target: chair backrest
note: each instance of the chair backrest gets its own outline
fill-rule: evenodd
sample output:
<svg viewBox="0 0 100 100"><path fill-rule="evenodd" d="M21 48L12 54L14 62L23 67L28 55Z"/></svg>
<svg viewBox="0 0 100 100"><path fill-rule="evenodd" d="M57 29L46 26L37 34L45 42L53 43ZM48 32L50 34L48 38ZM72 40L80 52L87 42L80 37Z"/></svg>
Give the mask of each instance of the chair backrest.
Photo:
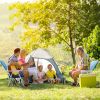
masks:
<svg viewBox="0 0 100 100"><path fill-rule="evenodd" d="M96 64L97 65L99 61L97 60L93 61L90 63L90 70L92 71L96 68Z"/></svg>
<svg viewBox="0 0 100 100"><path fill-rule="evenodd" d="M4 61L0 60L0 63L5 70L7 71L8 70L8 66Z"/></svg>

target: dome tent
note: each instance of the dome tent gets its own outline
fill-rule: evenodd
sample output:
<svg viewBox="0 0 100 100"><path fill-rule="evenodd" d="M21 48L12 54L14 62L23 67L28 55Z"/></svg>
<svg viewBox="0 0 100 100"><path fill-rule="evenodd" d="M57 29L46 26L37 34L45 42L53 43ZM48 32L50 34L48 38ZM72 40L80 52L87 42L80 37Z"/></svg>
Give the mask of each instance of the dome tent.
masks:
<svg viewBox="0 0 100 100"><path fill-rule="evenodd" d="M45 60L49 62L48 63L52 64L53 67L56 72L58 78L59 78L63 81L64 78L59 69L58 66L51 55L49 54L47 50L39 48L40 49L37 49L33 51L28 55L27 54L25 61L26 59L26 63L30 58L30 57L34 57L32 58L37 59L37 62L40 61L44 62ZM44 66L43 65L43 69L45 69L48 67L46 66ZM46 68L44 68L45 67L46 67Z"/></svg>

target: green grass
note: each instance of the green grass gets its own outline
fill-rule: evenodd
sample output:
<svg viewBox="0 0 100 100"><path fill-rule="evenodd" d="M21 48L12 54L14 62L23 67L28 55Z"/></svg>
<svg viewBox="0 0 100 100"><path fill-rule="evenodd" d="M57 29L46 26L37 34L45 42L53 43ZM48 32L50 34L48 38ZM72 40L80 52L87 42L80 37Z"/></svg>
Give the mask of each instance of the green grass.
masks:
<svg viewBox="0 0 100 100"><path fill-rule="evenodd" d="M24 100L44 100L42 99L47 100L55 100L53 99L60 100L67 100L65 99L70 100L99 100L100 98L100 92L99 88L86 88L72 87L68 85L61 85L63 84L55 85L46 84L40 85L30 85L30 87L26 89L24 89L20 87L7 87L7 80L5 79L1 79L0 82L0 100L2 99L3 100L21 100L19 99Z"/></svg>
<svg viewBox="0 0 100 100"><path fill-rule="evenodd" d="M100 100L100 84L99 84L98 83L97 88L87 88L73 87L68 84L65 85L61 84L56 84L54 85L50 84L46 84L36 85L32 84L27 88L23 88L19 86L17 87L8 87L7 84L7 76L3 70L1 69L0 68L1 73L0 71L0 100L21 100L19 99L24 100ZM69 78L68 73L70 68L67 68L66 71L67 72L66 77L68 80L72 81L70 77ZM100 74L99 72L97 76L97 81L100 83ZM98 69L95 71L96 74L99 69L100 71L100 68L96 68ZM99 65L100 65L99 63L98 67L100 67Z"/></svg>

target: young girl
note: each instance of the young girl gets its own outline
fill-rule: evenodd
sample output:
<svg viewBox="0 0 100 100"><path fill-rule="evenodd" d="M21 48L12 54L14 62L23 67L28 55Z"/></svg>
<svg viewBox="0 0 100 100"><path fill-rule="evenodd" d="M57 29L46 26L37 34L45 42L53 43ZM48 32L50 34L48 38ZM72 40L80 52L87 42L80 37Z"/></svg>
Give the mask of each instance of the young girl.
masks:
<svg viewBox="0 0 100 100"><path fill-rule="evenodd" d="M45 73L44 71L43 73L43 67L44 66L40 65L38 67L38 81L40 84L44 83L45 80L46 82Z"/></svg>

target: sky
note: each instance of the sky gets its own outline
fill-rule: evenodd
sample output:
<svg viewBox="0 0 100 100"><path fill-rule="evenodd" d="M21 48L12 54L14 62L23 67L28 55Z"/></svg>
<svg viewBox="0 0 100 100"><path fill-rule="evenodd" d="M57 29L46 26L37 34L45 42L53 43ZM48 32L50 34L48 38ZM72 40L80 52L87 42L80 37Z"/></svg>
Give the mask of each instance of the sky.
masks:
<svg viewBox="0 0 100 100"><path fill-rule="evenodd" d="M37 0L0 0L0 4L6 3L10 3L19 2L17 1L22 2L28 2L26 1L32 2Z"/></svg>

